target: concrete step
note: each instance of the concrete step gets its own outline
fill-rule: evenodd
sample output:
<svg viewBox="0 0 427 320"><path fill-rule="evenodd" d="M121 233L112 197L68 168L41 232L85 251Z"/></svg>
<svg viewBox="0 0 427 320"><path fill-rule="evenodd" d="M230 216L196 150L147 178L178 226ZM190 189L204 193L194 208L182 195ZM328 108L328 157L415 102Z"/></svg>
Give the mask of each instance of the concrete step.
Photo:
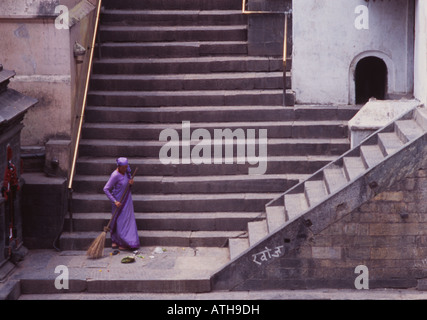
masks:
<svg viewBox="0 0 427 320"><path fill-rule="evenodd" d="M309 206L307 200L306 196L302 193L288 193L284 195L284 201L286 213L286 219L287 221L291 220L297 216L301 213L308 209Z"/></svg>
<svg viewBox="0 0 427 320"><path fill-rule="evenodd" d="M264 214L257 212L166 212L136 212L135 215L138 230L154 231L158 230L169 231L246 231L248 222L259 219L259 216ZM103 227L107 225L111 216L111 212L94 212L78 213L73 213L73 227L76 232L86 232L103 230ZM70 218L66 216L64 230L70 230Z"/></svg>
<svg viewBox="0 0 427 320"><path fill-rule="evenodd" d="M348 180L353 180L365 171L366 167L363 161L360 157L345 157L343 158L344 168L344 172Z"/></svg>
<svg viewBox="0 0 427 320"><path fill-rule="evenodd" d="M24 260L20 262L20 267L14 275L14 279L19 282L19 289L22 295L59 294L60 298L68 298L67 294L80 293L116 294L121 293L198 293L210 291L210 275L223 265L229 261L228 248L166 246L161 254L154 253L155 246L141 247L134 263L130 264L124 264L120 262L123 258L133 254L122 250L118 255L109 255L113 251L107 246L104 252L104 257L95 260L88 259L84 250L67 250L59 252L52 250L31 250ZM60 264L68 267L68 289L55 289L55 280L58 276L56 269Z"/></svg>
<svg viewBox="0 0 427 320"><path fill-rule="evenodd" d="M124 57L96 59L93 65L93 74L151 74L188 74L193 73L238 72L282 72L283 68L282 59L273 57L261 57L241 55L234 56L196 57L148 58L122 58ZM290 71L291 61L287 62L287 71Z"/></svg>
<svg viewBox="0 0 427 320"><path fill-rule="evenodd" d="M99 29L100 42L156 42L179 41L247 41L247 25L217 26L182 26L178 25L172 26L111 26L101 25Z"/></svg>
<svg viewBox="0 0 427 320"><path fill-rule="evenodd" d="M237 175L201 176L183 176L179 177L171 176L139 176L135 177L135 183L132 187L133 193L149 194L166 194L221 193L279 192L287 189L300 182L307 175L295 175L291 174L277 175ZM97 176L87 175L76 175L74 179L73 190L78 193L84 193L95 192L103 194L103 188L109 177L108 175Z"/></svg>
<svg viewBox="0 0 427 320"><path fill-rule="evenodd" d="M229 243L230 259L234 259L247 249L249 248L249 241L248 237L241 238L239 237L240 238L235 238L229 239Z"/></svg>
<svg viewBox="0 0 427 320"><path fill-rule="evenodd" d="M338 190L345 185L348 181L346 177L345 173L342 167L336 166L332 166L329 168L325 169L323 173L324 175L324 183L325 183L328 194L330 194Z"/></svg>
<svg viewBox="0 0 427 320"><path fill-rule="evenodd" d="M146 0L142 1L126 0L117 1L115 0L104 0L103 4L106 9L122 9L145 10L241 10L243 2L234 0L176 0L172 1L168 0Z"/></svg>
<svg viewBox="0 0 427 320"><path fill-rule="evenodd" d="M187 164L180 163L176 165L163 165L158 158L128 158L132 167L139 167L138 176L152 176L154 172L159 175L170 176L200 176L229 175L240 174L247 175L249 168L257 168L266 160L260 159L259 163L251 164L247 163L243 164L237 164L236 160L229 164L224 162L221 164L197 164L193 163ZM320 155L318 156L288 156L268 157L265 174L311 174L337 158L337 156L328 156ZM80 175L109 175L112 171L116 169L115 158L109 157L98 158L84 157L80 157L77 161L76 173Z"/></svg>
<svg viewBox="0 0 427 320"><path fill-rule="evenodd" d="M304 190L308 205L311 207L321 202L327 195L327 190L323 180L319 180L317 181L315 180L311 181L309 180L304 183L305 190Z"/></svg>
<svg viewBox="0 0 427 320"><path fill-rule="evenodd" d="M105 74L99 75L92 75L90 85L91 90L130 91L181 91L186 90L190 91L205 90L236 90L283 89L285 85L282 72L246 72L244 73L237 72L233 73L192 74L142 75L109 75ZM286 77L286 87L291 88L290 72Z"/></svg>
<svg viewBox="0 0 427 320"><path fill-rule="evenodd" d="M315 121L334 120L344 120L348 122L360 109L360 106L354 105L339 105L335 106L321 105L301 105L299 104L294 106L294 113L296 121L301 120L311 120Z"/></svg>
<svg viewBox="0 0 427 320"><path fill-rule="evenodd" d="M424 130L420 127L416 121L412 119L408 120L400 120L395 122L395 128L396 132L401 140L405 143L410 141L423 134Z"/></svg>
<svg viewBox="0 0 427 320"><path fill-rule="evenodd" d="M135 212L141 212L215 212L259 212L263 210L266 203L277 195L277 193L240 193L222 194L169 194L165 195L161 194L133 194L132 196ZM104 194L84 194L74 193L72 201L73 211L82 213L89 212L107 212L111 210L111 204Z"/></svg>
<svg viewBox="0 0 427 320"><path fill-rule="evenodd" d="M395 152L403 146L403 142L402 141L395 132L391 132L387 133L382 133L378 134L378 144L381 150L384 155L389 155Z"/></svg>
<svg viewBox="0 0 427 320"><path fill-rule="evenodd" d="M212 25L216 26L225 25L242 25L247 24L247 16L240 10L128 10L106 9L102 11L102 25L122 25L133 26L137 25L154 26L199 25L208 26Z"/></svg>
<svg viewBox="0 0 427 320"><path fill-rule="evenodd" d="M158 157L161 149L166 143L162 141L128 140L85 139L80 140L79 154L82 156L113 157L119 154L125 154L129 157L142 157L153 158ZM347 139L309 138L295 138L275 139L268 139L267 156L316 155L339 155L348 150L349 144ZM223 142L222 154L227 154L225 149L233 147L235 149L246 143L251 143L255 145L255 154L259 155L259 139L245 139L245 141L236 141L236 138L232 142L228 141ZM205 143L204 150L210 149L213 156L215 152L214 147L215 143L221 144L221 142L212 139L209 143ZM190 141L191 149L196 145L201 146L201 141Z"/></svg>
<svg viewBox="0 0 427 320"><path fill-rule="evenodd" d="M125 42L121 43L109 42L98 45L98 48L103 58L174 58L208 56L240 55L247 54L247 41L219 41L181 42L175 41L173 42L149 42L143 43Z"/></svg>
<svg viewBox="0 0 427 320"><path fill-rule="evenodd" d="M182 123L182 121L199 122L237 122L268 121L327 121L340 120L346 122L339 125L344 125L350 119L357 109L346 108L340 109L318 109L318 107L304 106L296 106L293 108L283 108L283 106L197 106L197 109L193 106L181 107L183 106L161 107L140 107L96 106L88 106L86 107L85 122L92 122L97 123L111 122L116 123L120 122L131 123Z"/></svg>
<svg viewBox="0 0 427 320"><path fill-rule="evenodd" d="M162 107L157 107L153 108L145 107L140 108L136 107L119 107L97 106L87 106L85 116L86 123L103 123L107 122L116 123L182 123L182 121L199 122L233 122L270 121L276 121L280 120L287 121L293 120L294 116L292 108L283 108L283 106L197 106L197 109L193 106L181 107L182 106Z"/></svg>
<svg viewBox="0 0 427 320"><path fill-rule="evenodd" d="M279 217L284 203L286 210L291 213L286 221L298 219L295 223L286 224L282 221L275 226L274 233L270 236L261 231L264 236L260 236L254 241L250 241L250 245L245 254L236 257L213 277L213 284L215 288L225 290L241 284L241 281L230 283L236 276L236 272L247 279L262 278L268 279L262 273L268 271L268 265L250 275L238 271L246 268L249 259L262 266L262 259L269 260L268 256L260 254L272 251L270 247L279 245L282 238L285 243L291 244L298 240L301 227L305 223L307 228L314 227L318 232L328 227L333 227L336 222L355 211L385 188L392 186L399 182L402 177L412 176L412 171L418 169L425 158L425 142L427 128L423 120L415 117L425 117L412 110L399 120L384 127L366 139L362 143L312 175L306 180L281 194L266 205L267 221L269 215ZM262 230L261 222L248 222L249 238L251 240L251 230ZM403 146L400 140L406 137L409 141ZM259 251L259 259L250 259L258 255ZM298 242L293 249L300 247ZM427 115L425 108L422 112ZM313 228L308 232L315 232ZM287 253L277 252L282 255ZM318 279L323 279L321 274Z"/></svg>
<svg viewBox="0 0 427 320"><path fill-rule="evenodd" d="M249 245L252 246L262 239L263 238L268 235L268 229L267 222L264 218L264 220L251 222L248 223L248 229Z"/></svg>
<svg viewBox="0 0 427 320"><path fill-rule="evenodd" d="M267 138L273 139L294 138L345 138L347 134L346 125L344 121L319 121L315 122L309 121L290 122L280 121L267 121L265 122L252 122L248 123L244 122L222 122L191 123L185 126L191 135L197 129L204 129L210 136L213 141L216 137L220 140L220 135L225 135L228 131L242 139L248 137L253 137L248 134L253 133L255 138L259 138L260 130L262 129L267 130ZM171 124L137 124L115 123L86 123L83 128L82 134L85 139L114 139L121 140L125 139L134 140L146 140L159 141L160 135L165 130L175 130L178 134L181 141L185 139L182 136L183 124L169 123Z"/></svg>
<svg viewBox="0 0 427 320"><path fill-rule="evenodd" d="M287 220L286 218L284 206L270 206L266 208L266 216L267 220L268 232L271 233L282 226Z"/></svg>
<svg viewBox="0 0 427 320"><path fill-rule="evenodd" d="M375 145L362 145L360 148L361 158L363 161L366 167L369 168L374 166L380 162L381 162L384 157L384 155L380 148L377 144Z"/></svg>
<svg viewBox="0 0 427 320"><path fill-rule="evenodd" d="M178 91L90 91L88 94L88 105L114 106L137 107L153 107L176 106L204 106L208 105L217 106L241 106L245 105L248 106L252 105L257 106L264 105L283 105L284 95L283 90L271 90L228 90ZM285 97L293 95L287 91Z"/></svg>
<svg viewBox="0 0 427 320"><path fill-rule="evenodd" d="M142 246L167 246L190 247L216 247L221 248L227 246L229 238L237 237L242 234L242 231L179 231L149 230L138 231L140 242ZM62 232L60 240L60 250L87 250L93 241L103 230L98 231L84 232ZM111 240L110 235L108 232L105 244L106 247L111 248Z"/></svg>
<svg viewBox="0 0 427 320"><path fill-rule="evenodd" d="M415 111L414 118L414 119L417 123L424 131L427 130L427 110L426 112L425 108L419 108Z"/></svg>

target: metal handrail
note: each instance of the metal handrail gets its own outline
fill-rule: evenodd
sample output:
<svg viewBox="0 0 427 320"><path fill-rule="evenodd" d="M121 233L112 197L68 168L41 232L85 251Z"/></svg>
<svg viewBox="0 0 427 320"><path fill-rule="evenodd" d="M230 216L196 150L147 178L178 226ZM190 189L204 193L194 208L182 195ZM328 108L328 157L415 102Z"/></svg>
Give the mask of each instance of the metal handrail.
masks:
<svg viewBox="0 0 427 320"><path fill-rule="evenodd" d="M292 14L292 10L288 11L255 11L247 10L246 8L247 4L247 0L242 0L242 13L245 14L283 14L285 18L284 25L284 29L283 50L283 63L284 77L284 81L286 81L286 74L287 54L287 43L288 21L288 14Z"/></svg>
<svg viewBox="0 0 427 320"><path fill-rule="evenodd" d="M71 167L68 184L68 189L72 189L73 182L75 173L75 169L78 151L80 141L83 122L86 105L87 101L87 97L89 85L90 75L91 75L92 67L94 52L96 41L100 15L101 9L102 0L98 0L94 29L92 40L90 48L90 53L88 67L84 89L82 106L79 118L79 123L77 129L77 133L71 165Z"/></svg>

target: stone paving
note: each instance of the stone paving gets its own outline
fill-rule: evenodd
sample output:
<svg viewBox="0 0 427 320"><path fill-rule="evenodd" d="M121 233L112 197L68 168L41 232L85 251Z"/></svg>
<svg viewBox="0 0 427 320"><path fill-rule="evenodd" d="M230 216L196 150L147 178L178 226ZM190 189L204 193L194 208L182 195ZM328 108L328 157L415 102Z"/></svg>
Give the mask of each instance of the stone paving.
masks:
<svg viewBox="0 0 427 320"><path fill-rule="evenodd" d="M122 258L133 254L129 252L121 252L116 255L111 255L112 249L106 248L103 258L95 260L87 259L84 251L69 251L57 252L53 250L30 250L24 260L19 263L6 282L0 284L0 298L6 299L6 291L12 289L12 284L21 280L21 295L15 298L22 300L178 300L321 300L410 300L427 299L427 291L387 289L363 290L337 290L333 289L297 290L240 291L240 292L209 291L209 276L228 261L228 250L224 248L207 248L157 247L158 254L155 247L142 247L136 256L134 263L127 264L121 263ZM65 266L69 269L70 285L69 290L59 290L54 287L55 280L61 273L54 270L59 266ZM183 284L165 285L164 280L200 280L199 284L194 286ZM104 285L91 286L87 284L102 281ZM117 283L117 286L110 287L104 283ZM138 287L129 285L133 282L142 284ZM137 292L127 292L128 288L140 290ZM200 289L198 293L188 291L195 288ZM80 279L80 285L74 283L75 279ZM183 292L171 292L171 290L180 290Z"/></svg>
<svg viewBox="0 0 427 320"><path fill-rule="evenodd" d="M84 292L101 293L158 292L164 293L179 292L210 292L210 275L229 261L228 248L212 248L202 247L198 248L180 247L142 247L135 255L135 263L121 263L122 258L134 255L131 251L122 251L116 255L112 255L113 249L105 248L103 259L88 259L83 251L67 251L57 252L53 250L30 250L24 260L20 262L8 279L10 281L21 280L21 293L36 294L63 294ZM58 289L55 285L55 280L59 277L58 284L63 284L64 269L69 275L68 289Z"/></svg>

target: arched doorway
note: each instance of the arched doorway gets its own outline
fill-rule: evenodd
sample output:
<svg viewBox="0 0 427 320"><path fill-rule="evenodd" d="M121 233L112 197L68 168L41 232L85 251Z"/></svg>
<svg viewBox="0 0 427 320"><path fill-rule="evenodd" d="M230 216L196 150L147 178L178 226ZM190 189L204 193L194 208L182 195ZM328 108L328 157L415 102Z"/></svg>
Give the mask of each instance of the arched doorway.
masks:
<svg viewBox="0 0 427 320"><path fill-rule="evenodd" d="M387 67L383 60L376 57L370 56L360 60L356 65L355 76L356 104L365 104L372 97L373 97L379 100L385 100L387 93L387 86L388 78Z"/></svg>

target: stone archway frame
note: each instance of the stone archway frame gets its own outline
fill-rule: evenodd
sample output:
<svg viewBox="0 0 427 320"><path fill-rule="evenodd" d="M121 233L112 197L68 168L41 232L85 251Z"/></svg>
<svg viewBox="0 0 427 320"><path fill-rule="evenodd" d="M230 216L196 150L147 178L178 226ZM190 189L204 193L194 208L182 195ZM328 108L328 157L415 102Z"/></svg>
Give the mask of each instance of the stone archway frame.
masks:
<svg viewBox="0 0 427 320"><path fill-rule="evenodd" d="M355 77L356 67L359 61L365 58L370 57L375 57L381 59L385 64L387 68L387 94L395 92L395 75L396 71L394 63L392 59L388 55L381 51L373 50L368 50L370 51L365 51L355 56L352 61L349 68L349 93L348 97L349 101L349 104L355 104L356 100L355 85Z"/></svg>

